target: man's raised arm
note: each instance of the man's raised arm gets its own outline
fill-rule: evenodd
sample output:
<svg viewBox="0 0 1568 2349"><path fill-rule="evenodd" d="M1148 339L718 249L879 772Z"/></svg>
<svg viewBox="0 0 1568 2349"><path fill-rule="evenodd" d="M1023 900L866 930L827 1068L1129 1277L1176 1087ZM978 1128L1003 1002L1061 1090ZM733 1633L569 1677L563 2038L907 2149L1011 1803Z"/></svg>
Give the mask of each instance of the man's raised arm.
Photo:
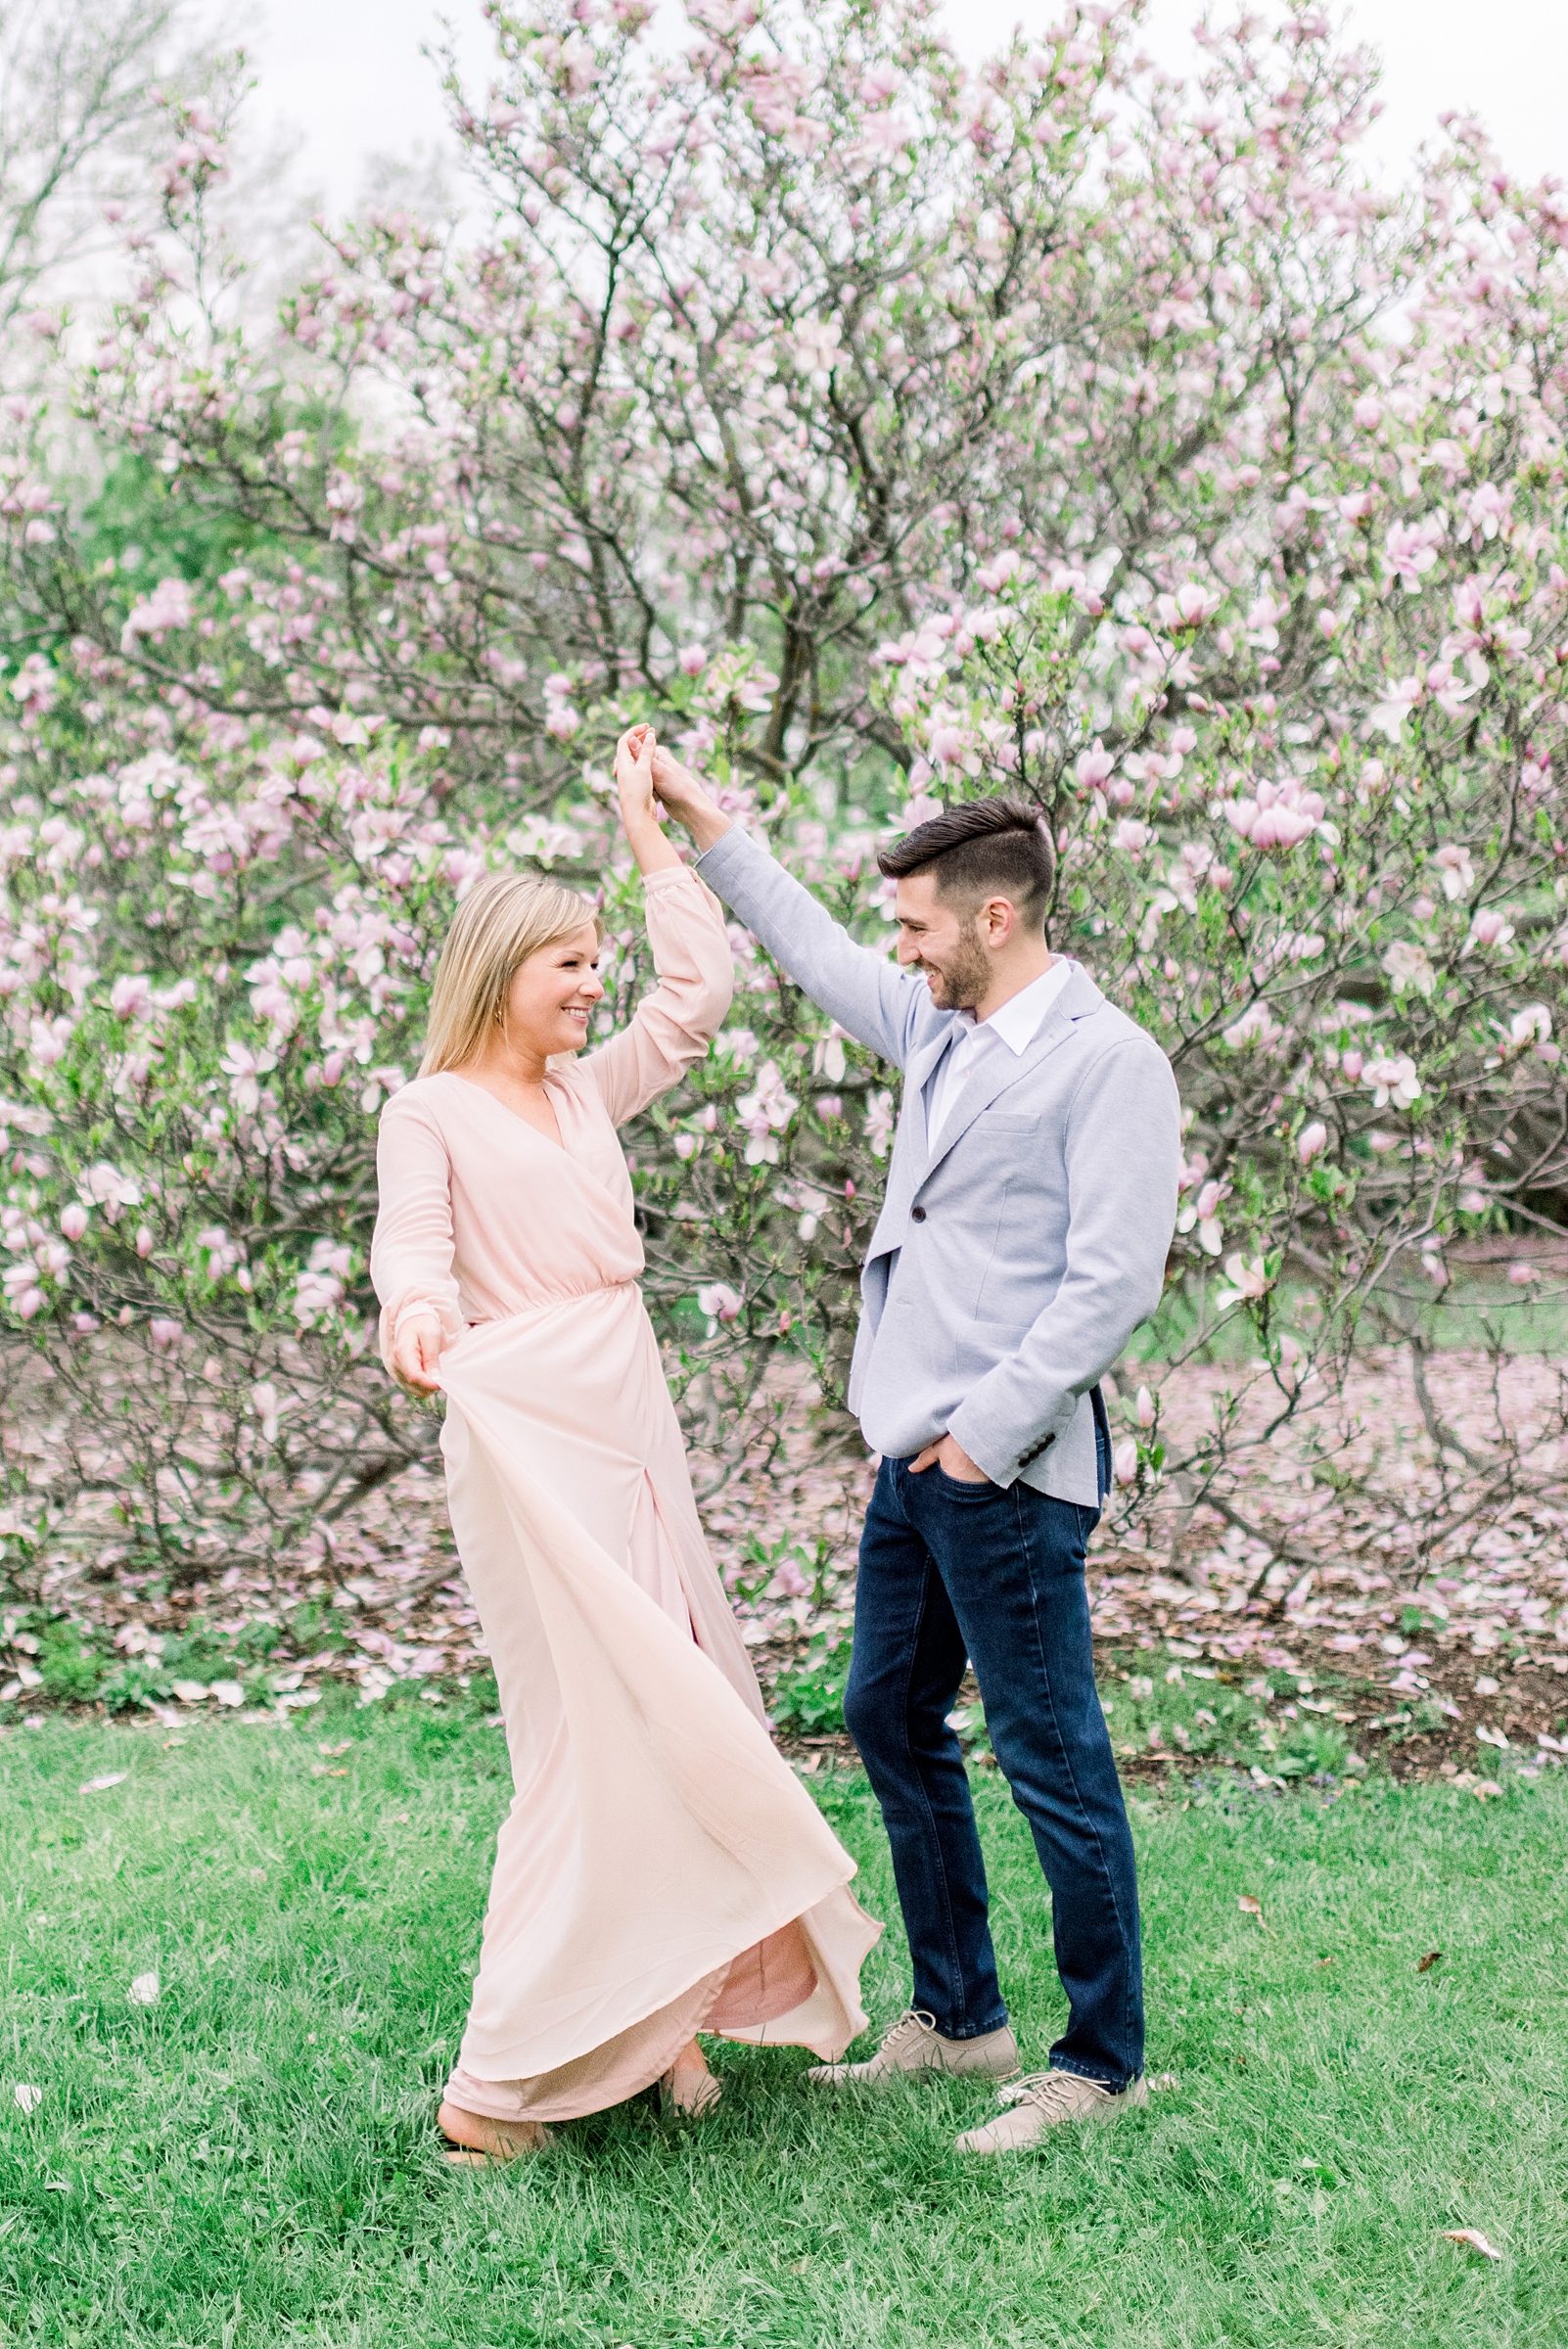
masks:
<svg viewBox="0 0 1568 2349"><path fill-rule="evenodd" d="M661 800L689 833L699 852L698 872L797 984L848 1033L896 1066L904 1066L914 1046L915 1022L930 1000L926 987L903 977L888 958L855 943L802 884L716 807L696 779L661 747L655 754L655 787Z"/></svg>

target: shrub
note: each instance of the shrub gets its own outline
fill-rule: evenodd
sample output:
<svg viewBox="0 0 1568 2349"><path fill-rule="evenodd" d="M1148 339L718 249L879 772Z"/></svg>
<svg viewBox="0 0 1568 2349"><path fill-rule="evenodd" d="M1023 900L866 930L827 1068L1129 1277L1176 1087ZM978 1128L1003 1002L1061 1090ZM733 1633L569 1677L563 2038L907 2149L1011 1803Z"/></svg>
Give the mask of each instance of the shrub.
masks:
<svg viewBox="0 0 1568 2349"><path fill-rule="evenodd" d="M343 231L268 331L234 309L207 204L226 161L220 120L173 114L161 225L75 385L120 500L157 499L158 578L104 555L104 503L52 472L53 415L10 401L0 488L12 591L0 1072L13 1386L51 1465L14 1463L7 1552L31 1589L52 1557L194 1581L246 1557L328 1558L337 1528L388 1480L430 1466L436 1420L392 1393L375 1363L366 1270L376 1109L414 1068L433 953L455 898L488 863L521 861L603 887L613 948L606 1018L625 1017L646 978L632 884L604 817L610 741L650 715L861 937L887 939L874 846L945 800L1004 786L1037 799L1061 849L1053 934L1172 1053L1187 1132L1171 1314L1173 1367L1239 1322L1245 1365L1204 1428L1176 1442L1156 1368L1117 1429L1118 1506L1208 1503L1256 1532L1249 1481L1282 1424L1310 1416L1316 1473L1407 1535L1416 1570L1499 1509L1555 1494L1562 1411L1478 1451L1440 1418L1423 1368L1456 1240L1560 1220L1568 1190L1560 1072L1568 901L1561 798L1568 624L1563 446L1568 218L1555 189L1517 186L1463 119L1398 199L1357 171L1372 74L1310 17L1209 36L1202 87L1182 95L1133 63L1135 8L1080 14L967 78L914 6L698 7L695 45L667 59L637 7L590 18L554 1L499 23L500 77L486 106L454 100L457 131L497 202L494 230L468 242L394 211ZM656 1310L690 1427L738 1457L741 1420L779 1409L781 1358L837 1391L895 1106L895 1075L840 1035L738 935L739 1001L715 1052L629 1136ZM1369 1338L1402 1343L1445 1481L1441 1505L1411 1526L1340 1404L1346 1365Z"/></svg>

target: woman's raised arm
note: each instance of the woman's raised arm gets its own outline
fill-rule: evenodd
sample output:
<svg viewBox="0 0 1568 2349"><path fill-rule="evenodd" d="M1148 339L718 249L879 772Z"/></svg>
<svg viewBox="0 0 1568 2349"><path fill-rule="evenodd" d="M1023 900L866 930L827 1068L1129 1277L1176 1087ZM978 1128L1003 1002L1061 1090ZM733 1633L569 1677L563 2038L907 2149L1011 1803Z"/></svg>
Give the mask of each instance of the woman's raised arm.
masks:
<svg viewBox="0 0 1568 2349"><path fill-rule="evenodd" d="M733 962L722 907L695 873L678 863L644 875L645 920L659 985L639 1005L630 1023L591 1054L585 1063L614 1125L624 1124L703 1058L727 1015L733 992Z"/></svg>
<svg viewBox="0 0 1568 2349"><path fill-rule="evenodd" d="M703 1057L728 1013L733 991L733 962L722 906L666 838L654 813L652 730L641 726L624 736L618 750L616 772L624 826L644 882L646 924L659 985L639 1006L629 1026L594 1052L586 1063L614 1125L624 1124Z"/></svg>

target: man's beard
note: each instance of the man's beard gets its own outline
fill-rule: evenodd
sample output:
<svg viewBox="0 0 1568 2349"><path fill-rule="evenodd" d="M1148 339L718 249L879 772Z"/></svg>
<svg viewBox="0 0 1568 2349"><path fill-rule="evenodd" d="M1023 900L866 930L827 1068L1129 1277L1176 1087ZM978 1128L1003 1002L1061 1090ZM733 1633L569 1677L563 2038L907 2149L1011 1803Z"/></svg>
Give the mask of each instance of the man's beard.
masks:
<svg viewBox="0 0 1568 2349"><path fill-rule="evenodd" d="M975 1007L988 990L992 975L989 958L979 941L975 922L971 921L960 927L952 955L945 968L938 973L941 984L940 1007L957 1010Z"/></svg>

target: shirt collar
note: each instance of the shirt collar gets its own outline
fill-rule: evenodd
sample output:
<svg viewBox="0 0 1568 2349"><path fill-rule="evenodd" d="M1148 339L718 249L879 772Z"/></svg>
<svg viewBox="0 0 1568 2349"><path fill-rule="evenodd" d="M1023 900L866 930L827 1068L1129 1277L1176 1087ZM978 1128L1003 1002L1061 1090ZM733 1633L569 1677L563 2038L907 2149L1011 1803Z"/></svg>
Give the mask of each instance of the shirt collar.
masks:
<svg viewBox="0 0 1568 2349"><path fill-rule="evenodd" d="M1066 956L1056 955L1049 969L1010 998L983 1023L977 1023L971 1010L958 1015L972 1032L979 1028L995 1033L1017 1057L1022 1055L1033 1042L1050 1007L1066 984L1072 965Z"/></svg>

